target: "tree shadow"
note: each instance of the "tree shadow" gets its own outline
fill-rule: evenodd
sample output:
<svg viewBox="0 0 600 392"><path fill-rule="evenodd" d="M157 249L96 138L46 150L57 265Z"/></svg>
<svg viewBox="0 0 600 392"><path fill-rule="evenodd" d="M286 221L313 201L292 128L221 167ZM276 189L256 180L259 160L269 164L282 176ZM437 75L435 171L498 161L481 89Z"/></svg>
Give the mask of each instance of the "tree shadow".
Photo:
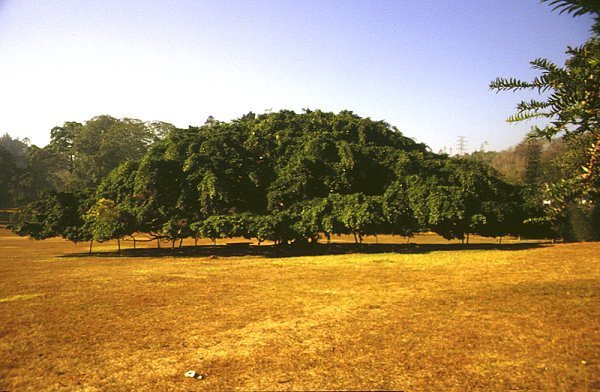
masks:
<svg viewBox="0 0 600 392"><path fill-rule="evenodd" d="M282 258L306 256L318 256L352 254L372 254L389 253L412 254L424 254L442 251L469 251L492 250L514 251L538 248L548 246L549 242L539 242L535 243L485 244L360 244L338 243L324 244L320 243L301 246L289 245L210 245L186 246L179 248L154 248L122 249L120 256L117 251L84 253L74 253L66 254L60 257L149 257L155 258L168 257L244 257L249 256L271 258Z"/></svg>

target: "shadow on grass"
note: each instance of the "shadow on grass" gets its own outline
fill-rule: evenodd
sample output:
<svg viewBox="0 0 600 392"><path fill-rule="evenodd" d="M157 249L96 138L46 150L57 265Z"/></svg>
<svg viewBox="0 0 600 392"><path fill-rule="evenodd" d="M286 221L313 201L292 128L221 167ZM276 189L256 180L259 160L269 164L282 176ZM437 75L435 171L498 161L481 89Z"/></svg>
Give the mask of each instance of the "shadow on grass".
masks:
<svg viewBox="0 0 600 392"><path fill-rule="evenodd" d="M169 248L153 248L123 249L120 256L116 251L107 252L73 253L62 255L66 257L151 257L155 258L164 257L237 257L250 256L270 258L279 258L305 256L338 255L349 254L373 254L386 253L423 254L438 251L450 251L501 250L508 251L523 250L542 247L549 243L538 243L498 244L350 244L346 243L314 244L302 246L286 245L263 245L259 246L253 245L246 246L232 245L209 245L187 246L173 249Z"/></svg>

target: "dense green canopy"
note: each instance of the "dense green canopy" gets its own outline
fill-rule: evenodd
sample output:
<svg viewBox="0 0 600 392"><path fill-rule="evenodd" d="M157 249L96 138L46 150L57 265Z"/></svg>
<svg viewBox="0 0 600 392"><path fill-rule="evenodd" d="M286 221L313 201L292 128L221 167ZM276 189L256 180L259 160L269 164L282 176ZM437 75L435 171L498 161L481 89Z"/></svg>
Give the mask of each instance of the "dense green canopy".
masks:
<svg viewBox="0 0 600 392"><path fill-rule="evenodd" d="M306 110L302 113L287 111L257 115L251 113L230 122L210 121L203 126L186 129L171 129L139 158L124 162L103 178L92 195L78 194L88 199L78 201L89 208L79 215L67 215L73 221L50 231L30 224L33 211L41 206L33 204L24 209L21 222L16 227L16 232L40 238L52 235L68 236L59 229L77 227L88 231L88 238L100 241L141 232L153 237L174 241L188 236L212 238L243 236L284 243L304 243L337 234L353 234L358 242L363 236L384 233L408 236L419 231L432 230L449 239L463 239L470 233L498 236L518 232L523 218L517 188L498 179L485 164L434 154L426 146L404 136L395 128L384 122L360 117L348 111L333 113ZM59 195L50 193L44 200L50 204ZM52 219L45 217L43 225L51 225Z"/></svg>

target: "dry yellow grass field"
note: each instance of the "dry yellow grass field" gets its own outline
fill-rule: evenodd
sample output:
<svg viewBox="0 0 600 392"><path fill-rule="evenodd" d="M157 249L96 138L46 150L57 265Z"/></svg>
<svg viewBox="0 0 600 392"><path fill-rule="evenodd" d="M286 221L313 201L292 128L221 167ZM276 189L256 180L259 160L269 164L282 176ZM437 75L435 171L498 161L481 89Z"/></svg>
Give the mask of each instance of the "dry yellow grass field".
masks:
<svg viewBox="0 0 600 392"><path fill-rule="evenodd" d="M455 391L476 390L600 390L600 243L507 245L488 249L475 245L459 248L412 246L404 252L364 253L291 257L200 255L117 257L113 254L85 256L88 244L74 245L59 239L38 242L14 236L4 229L0 233L0 391L47 390L357 390ZM203 380L183 377L189 369L205 375ZM108 243L95 249L115 251L115 244Z"/></svg>

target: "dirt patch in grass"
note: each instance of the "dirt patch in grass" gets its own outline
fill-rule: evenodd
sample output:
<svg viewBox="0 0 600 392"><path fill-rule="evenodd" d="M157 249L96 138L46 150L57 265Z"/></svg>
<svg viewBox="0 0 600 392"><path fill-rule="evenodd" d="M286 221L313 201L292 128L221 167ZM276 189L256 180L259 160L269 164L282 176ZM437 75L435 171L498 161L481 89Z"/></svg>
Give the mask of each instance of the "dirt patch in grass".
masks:
<svg viewBox="0 0 600 392"><path fill-rule="evenodd" d="M21 300L0 301L0 390L407 390L590 390L600 384L600 243L547 245L527 248L510 247L455 249L431 248L423 252L360 253L274 257L261 255L218 257L199 255L120 257L73 257L87 250L87 244L74 245L58 239L35 243L0 231L0 299L17 298ZM202 380L183 377L189 369L207 376Z"/></svg>

